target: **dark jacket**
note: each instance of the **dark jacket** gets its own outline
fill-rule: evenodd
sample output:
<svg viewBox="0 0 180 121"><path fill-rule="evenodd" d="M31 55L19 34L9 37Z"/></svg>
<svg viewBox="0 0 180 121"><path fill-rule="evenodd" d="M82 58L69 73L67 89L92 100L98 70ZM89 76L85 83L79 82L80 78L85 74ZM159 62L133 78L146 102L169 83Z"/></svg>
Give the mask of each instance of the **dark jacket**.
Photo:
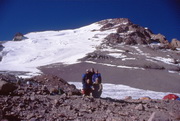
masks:
<svg viewBox="0 0 180 121"><path fill-rule="evenodd" d="M83 89L91 89L92 87L92 80L89 85L87 82L87 80L93 78L89 76L91 75L88 73L89 74L86 73L82 75L82 81Z"/></svg>
<svg viewBox="0 0 180 121"><path fill-rule="evenodd" d="M82 84L86 83L87 80L90 79L92 85L92 77L90 73L86 74L88 73L86 73L82 75Z"/></svg>

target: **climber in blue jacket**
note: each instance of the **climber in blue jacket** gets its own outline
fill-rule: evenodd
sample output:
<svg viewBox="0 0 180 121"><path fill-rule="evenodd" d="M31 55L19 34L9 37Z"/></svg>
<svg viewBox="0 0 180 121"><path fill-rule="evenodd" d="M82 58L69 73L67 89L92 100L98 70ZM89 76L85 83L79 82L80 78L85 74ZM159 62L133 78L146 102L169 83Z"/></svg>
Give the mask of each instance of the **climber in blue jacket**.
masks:
<svg viewBox="0 0 180 121"><path fill-rule="evenodd" d="M100 84L102 81L101 73L98 72L98 70L96 70L94 75L92 77L92 82L95 83L96 82L96 78L98 78Z"/></svg>

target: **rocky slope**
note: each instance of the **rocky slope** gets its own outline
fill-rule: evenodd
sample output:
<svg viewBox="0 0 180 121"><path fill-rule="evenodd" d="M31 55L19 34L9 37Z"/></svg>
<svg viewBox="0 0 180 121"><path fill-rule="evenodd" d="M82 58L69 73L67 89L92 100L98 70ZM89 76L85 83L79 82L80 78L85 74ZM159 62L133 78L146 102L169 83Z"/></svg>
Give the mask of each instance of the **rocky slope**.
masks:
<svg viewBox="0 0 180 121"><path fill-rule="evenodd" d="M83 120L92 121L100 121L98 120L107 121L125 121L123 120L132 121L146 121L163 120L161 121L170 120L176 121L180 120L180 101L170 100L135 100L131 99L121 100L117 100L109 98L104 98L98 99L90 97L83 97L76 88L57 76L44 75L24 80L11 75L0 75L0 93L1 91L0 100L0 120L17 121L22 120L26 121L47 120L66 120L85 121ZM15 88L4 93L1 87L6 86L7 88L7 84L13 85ZM62 90L54 90L58 88ZM52 87L54 89L51 91ZM7 82L5 83L1 82Z"/></svg>

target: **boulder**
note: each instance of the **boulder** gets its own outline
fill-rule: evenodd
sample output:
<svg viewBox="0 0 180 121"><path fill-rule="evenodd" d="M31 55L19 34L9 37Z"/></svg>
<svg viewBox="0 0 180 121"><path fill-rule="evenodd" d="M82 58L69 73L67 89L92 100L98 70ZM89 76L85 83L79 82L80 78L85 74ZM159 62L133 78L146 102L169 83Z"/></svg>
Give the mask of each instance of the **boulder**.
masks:
<svg viewBox="0 0 180 121"><path fill-rule="evenodd" d="M179 48L180 48L180 41L176 39L172 39L171 43L170 43L172 47Z"/></svg>
<svg viewBox="0 0 180 121"><path fill-rule="evenodd" d="M0 81L0 95L7 95L11 92L13 92L16 88L17 90L17 87L14 83L8 82L1 80Z"/></svg>
<svg viewBox="0 0 180 121"><path fill-rule="evenodd" d="M63 93L75 95L81 95L80 90L76 89L76 87L75 86L68 83L66 81L59 77L50 75L39 75L41 76L37 76L29 79L26 79L26 81L30 81L34 83L40 83L44 85L47 85L47 87L50 92L50 93L55 94Z"/></svg>
<svg viewBox="0 0 180 121"><path fill-rule="evenodd" d="M13 39L13 41L21 41L23 39L24 35L22 33L18 32L19 33L16 33Z"/></svg>

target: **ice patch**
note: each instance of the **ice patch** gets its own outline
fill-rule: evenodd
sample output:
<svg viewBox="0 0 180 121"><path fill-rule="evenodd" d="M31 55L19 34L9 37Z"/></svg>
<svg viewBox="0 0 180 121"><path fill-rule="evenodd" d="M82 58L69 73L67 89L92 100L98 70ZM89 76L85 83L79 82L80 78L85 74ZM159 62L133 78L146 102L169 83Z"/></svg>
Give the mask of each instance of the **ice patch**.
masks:
<svg viewBox="0 0 180 121"><path fill-rule="evenodd" d="M150 58L155 60L158 61L168 64L174 65L173 61L175 61L171 58L167 58L159 57L155 57L147 56L147 58ZM153 60L152 59L152 61L153 61Z"/></svg>
<svg viewBox="0 0 180 121"><path fill-rule="evenodd" d="M176 71L170 71L170 70L167 72L175 74L179 74L180 76L180 72Z"/></svg>
<svg viewBox="0 0 180 121"><path fill-rule="evenodd" d="M131 60L136 60L136 58L123 58L122 61Z"/></svg>
<svg viewBox="0 0 180 121"><path fill-rule="evenodd" d="M133 99L139 99L139 98L147 96L151 98L152 99L163 99L164 96L171 93L172 92L158 92L147 90L139 89L130 87L130 86L114 84L105 83L101 83L103 84L103 91L101 97L105 98L108 97L115 99L123 99L127 96L132 96ZM78 89L82 89L82 83L80 82L69 82L70 84L74 84ZM172 93L177 95L180 96L180 94L178 93Z"/></svg>
<svg viewBox="0 0 180 121"><path fill-rule="evenodd" d="M127 57L127 56L121 53L109 53L111 54L107 54L115 58L123 58Z"/></svg>

